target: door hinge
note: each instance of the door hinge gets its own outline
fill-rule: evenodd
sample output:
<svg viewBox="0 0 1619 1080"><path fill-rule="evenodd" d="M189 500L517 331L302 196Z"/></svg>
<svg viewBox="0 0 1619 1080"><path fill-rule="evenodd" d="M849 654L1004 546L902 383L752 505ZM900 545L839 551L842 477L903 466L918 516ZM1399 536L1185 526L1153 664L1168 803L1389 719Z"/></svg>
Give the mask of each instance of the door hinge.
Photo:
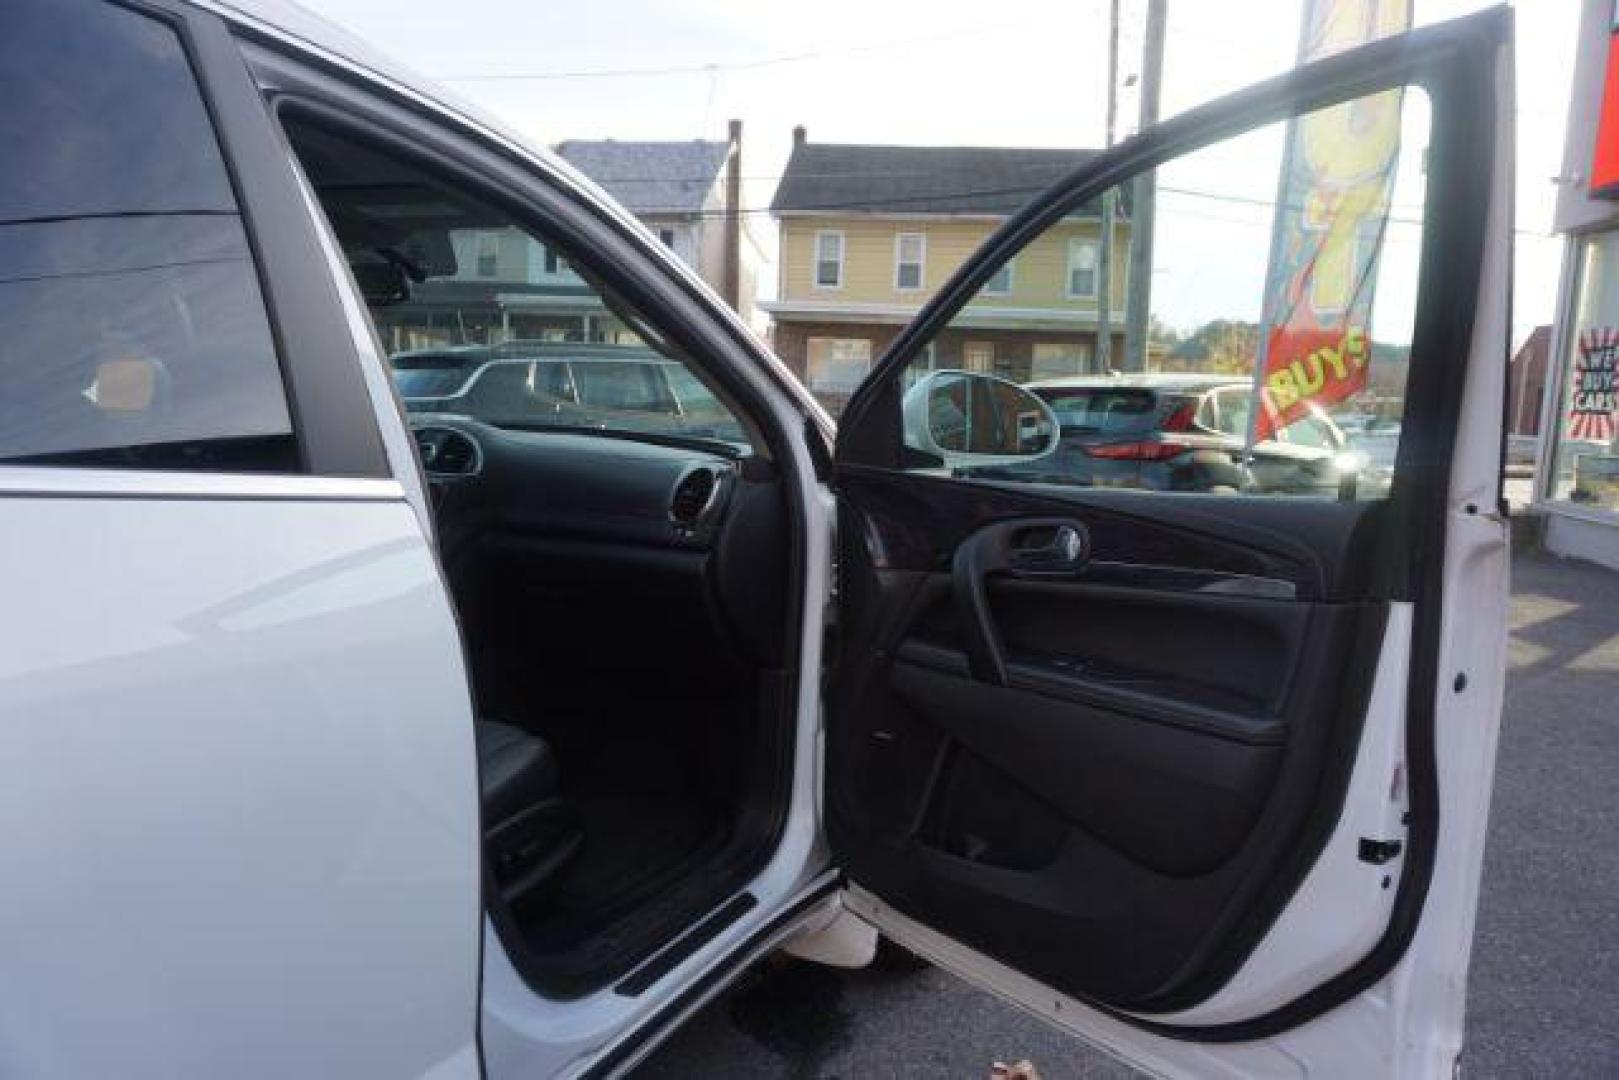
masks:
<svg viewBox="0 0 1619 1080"><path fill-rule="evenodd" d="M1359 841L1359 857L1361 861L1374 865L1382 865L1397 857L1404 848L1401 840L1384 840L1362 837Z"/></svg>

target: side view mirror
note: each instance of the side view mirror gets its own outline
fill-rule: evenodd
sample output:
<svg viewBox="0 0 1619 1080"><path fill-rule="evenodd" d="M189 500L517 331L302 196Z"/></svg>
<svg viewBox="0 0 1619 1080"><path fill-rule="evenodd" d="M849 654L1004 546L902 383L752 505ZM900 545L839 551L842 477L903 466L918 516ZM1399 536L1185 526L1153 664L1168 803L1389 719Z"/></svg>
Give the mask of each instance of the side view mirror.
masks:
<svg viewBox="0 0 1619 1080"><path fill-rule="evenodd" d="M1013 382L989 374L947 370L928 373L907 391L902 402L904 445L949 469L1026 462L1049 454L1058 447L1061 426L1050 406L1036 395Z"/></svg>

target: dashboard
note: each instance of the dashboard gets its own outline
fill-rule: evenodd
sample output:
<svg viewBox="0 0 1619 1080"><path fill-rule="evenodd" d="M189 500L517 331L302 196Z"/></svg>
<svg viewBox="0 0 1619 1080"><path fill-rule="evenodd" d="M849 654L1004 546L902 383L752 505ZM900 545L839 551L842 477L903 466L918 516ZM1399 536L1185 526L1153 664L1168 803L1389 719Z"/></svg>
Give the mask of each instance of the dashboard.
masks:
<svg viewBox="0 0 1619 1080"><path fill-rule="evenodd" d="M738 459L722 453L675 447L609 433L502 429L466 417L416 416L411 424L442 527L456 529L504 527L561 535L594 536L620 542L683 548L706 548L714 546L741 469Z"/></svg>
<svg viewBox="0 0 1619 1080"><path fill-rule="evenodd" d="M502 429L461 415L416 413L409 418L432 495L442 557L454 591L460 582L494 577L515 596L531 585L531 603L553 606L566 594L569 608L613 606L678 626L687 636L730 642L751 663L772 662L781 651L787 550L782 486L773 465L765 459L599 431ZM648 611L646 601L659 597L683 611ZM570 586L589 580L589 590L571 591Z"/></svg>

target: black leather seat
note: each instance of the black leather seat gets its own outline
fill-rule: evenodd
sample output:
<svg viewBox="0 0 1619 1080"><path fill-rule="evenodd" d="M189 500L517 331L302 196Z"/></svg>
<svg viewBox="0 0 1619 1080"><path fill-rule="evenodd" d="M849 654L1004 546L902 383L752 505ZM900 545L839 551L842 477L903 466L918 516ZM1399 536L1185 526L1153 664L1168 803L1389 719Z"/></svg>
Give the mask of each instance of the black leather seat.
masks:
<svg viewBox="0 0 1619 1080"><path fill-rule="evenodd" d="M527 806L555 797L558 793L558 771L553 751L544 740L511 725L491 720L479 720L475 726L479 764L482 805L486 822L506 820Z"/></svg>
<svg viewBox="0 0 1619 1080"><path fill-rule="evenodd" d="M560 795L558 766L552 748L543 739L506 723L480 719L475 726L478 753L485 843L491 870L503 898L509 903L518 903L558 872L578 849L583 838L575 815Z"/></svg>

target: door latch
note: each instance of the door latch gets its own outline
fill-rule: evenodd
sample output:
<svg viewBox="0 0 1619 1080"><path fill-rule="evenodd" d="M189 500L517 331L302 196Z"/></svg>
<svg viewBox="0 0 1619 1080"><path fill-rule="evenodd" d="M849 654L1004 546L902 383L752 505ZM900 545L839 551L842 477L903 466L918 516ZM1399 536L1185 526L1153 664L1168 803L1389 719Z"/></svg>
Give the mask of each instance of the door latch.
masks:
<svg viewBox="0 0 1619 1080"><path fill-rule="evenodd" d="M1363 837L1359 839L1359 857L1361 861L1374 865L1382 865L1399 856L1403 849L1403 843L1399 840L1378 839Z"/></svg>

